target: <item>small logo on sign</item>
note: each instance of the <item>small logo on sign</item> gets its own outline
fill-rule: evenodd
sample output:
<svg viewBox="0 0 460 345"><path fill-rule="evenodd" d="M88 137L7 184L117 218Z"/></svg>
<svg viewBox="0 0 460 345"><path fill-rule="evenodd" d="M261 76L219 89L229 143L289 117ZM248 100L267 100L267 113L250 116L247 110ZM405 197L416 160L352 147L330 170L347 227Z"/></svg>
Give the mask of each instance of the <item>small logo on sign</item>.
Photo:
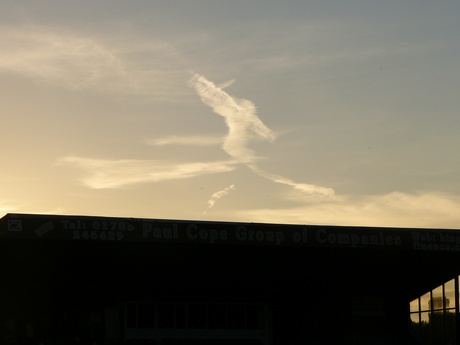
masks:
<svg viewBox="0 0 460 345"><path fill-rule="evenodd" d="M35 232L38 237L42 237L44 235L48 232L54 229L53 223L50 221L39 227L40 228L35 229Z"/></svg>
<svg viewBox="0 0 460 345"><path fill-rule="evenodd" d="M22 231L22 225L21 220L9 220L8 223L8 231Z"/></svg>

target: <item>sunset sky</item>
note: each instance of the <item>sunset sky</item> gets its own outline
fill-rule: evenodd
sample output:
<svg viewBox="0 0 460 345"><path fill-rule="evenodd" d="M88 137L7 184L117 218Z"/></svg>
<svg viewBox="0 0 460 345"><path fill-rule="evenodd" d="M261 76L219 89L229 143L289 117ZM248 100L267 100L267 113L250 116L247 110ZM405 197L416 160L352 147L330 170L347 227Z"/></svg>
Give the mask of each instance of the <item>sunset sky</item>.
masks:
<svg viewBox="0 0 460 345"><path fill-rule="evenodd" d="M134 1L2 0L0 4L0 54L1 128L0 213L43 213L199 220L371 226L460 228L460 1L397 0L338 0L310 1L208 0Z"/></svg>

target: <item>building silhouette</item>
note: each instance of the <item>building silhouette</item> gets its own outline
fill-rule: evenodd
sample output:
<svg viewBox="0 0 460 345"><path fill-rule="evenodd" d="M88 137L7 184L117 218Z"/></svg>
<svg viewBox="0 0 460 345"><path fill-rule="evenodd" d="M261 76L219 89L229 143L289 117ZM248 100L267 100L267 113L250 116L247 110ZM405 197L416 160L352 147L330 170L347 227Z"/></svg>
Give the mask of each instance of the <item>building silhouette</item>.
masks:
<svg viewBox="0 0 460 345"><path fill-rule="evenodd" d="M459 344L458 279L460 272L460 236L456 230L352 227L123 218L21 214L9 214L0 219L0 269L2 280L0 287L0 343L31 344L167 344L275 345L282 344Z"/></svg>

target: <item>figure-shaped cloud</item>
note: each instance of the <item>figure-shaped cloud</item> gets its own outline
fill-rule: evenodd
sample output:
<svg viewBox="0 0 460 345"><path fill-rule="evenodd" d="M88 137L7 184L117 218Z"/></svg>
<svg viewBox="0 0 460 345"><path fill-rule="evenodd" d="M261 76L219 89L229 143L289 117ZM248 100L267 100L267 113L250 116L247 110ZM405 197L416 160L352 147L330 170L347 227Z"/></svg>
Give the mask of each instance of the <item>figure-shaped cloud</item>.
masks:
<svg viewBox="0 0 460 345"><path fill-rule="evenodd" d="M238 162L246 164L257 174L276 183L287 185L308 195L318 195L329 196L334 195L334 189L303 183L297 183L287 178L264 171L255 165L257 158L247 146L254 133L260 137L271 142L275 141L276 135L256 116L256 107L251 101L243 99L238 99L229 95L216 85L199 74L195 74L189 82L189 83L197 92L204 103L212 108L214 112L224 117L229 130L222 147L225 152L237 160Z"/></svg>
<svg viewBox="0 0 460 345"><path fill-rule="evenodd" d="M272 142L275 140L275 134L267 127L262 122L256 115L256 108L253 102L243 99L239 99L232 97L214 84L199 74L195 74L189 83L197 92L203 102L212 108L214 112L224 117L229 131L224 141L223 148L225 152L241 163L248 163L254 161L255 157L253 153L247 146L249 140L254 133L262 138Z"/></svg>

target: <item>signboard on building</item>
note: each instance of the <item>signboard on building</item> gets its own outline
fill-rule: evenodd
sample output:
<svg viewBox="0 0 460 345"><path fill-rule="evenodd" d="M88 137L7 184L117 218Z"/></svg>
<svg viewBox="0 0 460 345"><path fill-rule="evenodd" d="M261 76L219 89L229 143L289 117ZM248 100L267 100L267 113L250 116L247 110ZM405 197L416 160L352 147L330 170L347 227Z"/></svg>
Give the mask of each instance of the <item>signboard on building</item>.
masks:
<svg viewBox="0 0 460 345"><path fill-rule="evenodd" d="M0 220L0 234L2 238L49 240L95 241L134 241L164 243L178 243L220 245L294 246L311 247L328 247L337 248L403 250L453 252L460 252L460 232L456 230L428 229L385 228L302 225L197 221L171 220L132 218L122 218L79 216L8 214Z"/></svg>

